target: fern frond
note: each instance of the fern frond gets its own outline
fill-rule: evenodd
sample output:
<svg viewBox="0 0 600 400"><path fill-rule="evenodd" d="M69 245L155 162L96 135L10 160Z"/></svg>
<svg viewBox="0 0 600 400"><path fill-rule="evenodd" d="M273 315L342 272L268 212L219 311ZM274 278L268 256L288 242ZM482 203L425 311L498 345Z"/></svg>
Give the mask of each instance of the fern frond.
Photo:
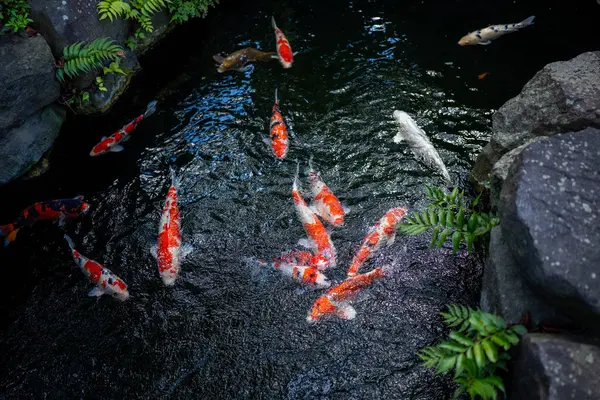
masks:
<svg viewBox="0 0 600 400"><path fill-rule="evenodd" d="M98 3L97 7L100 18L98 19L102 20L108 18L112 21L117 18L127 18L131 11L131 7L129 3L121 0L103 0Z"/></svg>
<svg viewBox="0 0 600 400"><path fill-rule="evenodd" d="M171 0L137 0L136 3L137 7L143 15L149 17L155 13L167 8Z"/></svg>
<svg viewBox="0 0 600 400"><path fill-rule="evenodd" d="M73 43L63 49L63 55L64 63L61 67L57 69L56 75L59 81L63 82L65 77L73 78L82 73L89 72L94 69L102 67L104 62L108 60L116 61L122 55L123 50L121 46L114 44L114 41L108 38L99 38L85 46L82 42Z"/></svg>
<svg viewBox="0 0 600 400"><path fill-rule="evenodd" d="M140 15L137 19L143 29L148 32L152 32L153 30L153 25L150 17L146 15Z"/></svg>

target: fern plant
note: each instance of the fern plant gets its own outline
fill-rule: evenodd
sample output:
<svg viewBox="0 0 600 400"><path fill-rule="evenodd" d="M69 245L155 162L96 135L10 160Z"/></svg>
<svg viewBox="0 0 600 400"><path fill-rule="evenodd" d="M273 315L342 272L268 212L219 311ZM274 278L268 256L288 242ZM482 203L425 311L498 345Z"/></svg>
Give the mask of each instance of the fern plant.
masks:
<svg viewBox="0 0 600 400"><path fill-rule="evenodd" d="M527 329L521 325L508 326L502 318L496 315L458 305L448 305L448 313L442 313L445 323L449 328L458 328L450 332L449 339L434 346L430 346L423 349L416 355L422 360L424 366L435 369L435 374L445 374L454 368L454 379L459 386L455 393L455 397L467 391L472 400L479 397L485 400L497 399L498 391L505 391L502 380L495 373L498 368L506 370L506 362L511 358L507 351L519 342L519 336L526 333Z"/></svg>
<svg viewBox="0 0 600 400"><path fill-rule="evenodd" d="M148 32L152 32L153 28L151 16L163 9L166 9L171 0L103 0L98 3L97 8L100 20L109 19L111 22L115 19L119 18L128 19L132 19L138 22L143 29Z"/></svg>
<svg viewBox="0 0 600 400"><path fill-rule="evenodd" d="M191 18L200 17L205 17L208 11L209 7L217 5L219 0L172 0L169 5L169 10L172 14L171 21L174 21L178 23L183 23L187 21Z"/></svg>
<svg viewBox="0 0 600 400"><path fill-rule="evenodd" d="M415 213L398 226L399 231L408 235L418 235L432 229L432 235L430 247L441 247L449 238L452 243L453 253L457 252L462 242L466 243L468 251L472 252L474 242L479 238L489 233L494 226L498 225L500 219L483 212L475 211L481 195L474 200L469 208L465 205L464 192L455 187L449 194L438 188L433 188L426 185L427 198L431 201L425 210Z"/></svg>
<svg viewBox="0 0 600 400"><path fill-rule="evenodd" d="M63 83L66 77L73 78L83 73L102 67L105 61L116 61L124 55L122 47L114 43L114 41L108 38L99 38L86 45L82 42L77 42L68 46L63 49L63 59L57 63L56 77Z"/></svg>
<svg viewBox="0 0 600 400"><path fill-rule="evenodd" d="M30 5L24 0L2 0L0 3L0 36L10 32L15 33L27 27L27 25L34 21L29 16Z"/></svg>

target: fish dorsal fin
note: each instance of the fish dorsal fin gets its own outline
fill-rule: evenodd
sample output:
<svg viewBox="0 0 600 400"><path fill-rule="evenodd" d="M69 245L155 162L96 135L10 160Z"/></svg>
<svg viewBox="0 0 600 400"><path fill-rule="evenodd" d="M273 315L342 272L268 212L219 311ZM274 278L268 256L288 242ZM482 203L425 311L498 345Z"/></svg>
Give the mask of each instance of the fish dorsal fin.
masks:
<svg viewBox="0 0 600 400"><path fill-rule="evenodd" d="M213 60L219 63L219 64L223 63L224 59L224 57L219 55L213 55Z"/></svg>
<svg viewBox="0 0 600 400"><path fill-rule="evenodd" d="M101 141L103 141L107 139L107 136L103 136L101 139Z"/></svg>
<svg viewBox="0 0 600 400"><path fill-rule="evenodd" d="M98 286L96 286L90 290L88 294L88 296L93 297L99 297L106 293L104 291L104 290Z"/></svg>

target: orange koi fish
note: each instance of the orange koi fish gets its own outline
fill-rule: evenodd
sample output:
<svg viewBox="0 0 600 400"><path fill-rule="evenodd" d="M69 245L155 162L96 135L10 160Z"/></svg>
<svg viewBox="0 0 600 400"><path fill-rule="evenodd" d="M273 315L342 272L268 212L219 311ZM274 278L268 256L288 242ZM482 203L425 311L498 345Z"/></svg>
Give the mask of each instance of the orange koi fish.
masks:
<svg viewBox="0 0 600 400"><path fill-rule="evenodd" d="M314 266L308 266L286 261L276 261L271 264L273 268L283 273L284 275L301 284L307 286L314 288L328 288L331 284L327 277ZM269 265L263 261L258 260L259 264L264 266Z"/></svg>
<svg viewBox="0 0 600 400"><path fill-rule="evenodd" d="M318 172L312 166L312 155L309 161L309 174L308 172L312 195L314 200L311 209L318 215L331 225L338 226L342 225L346 211L338 199L324 182Z"/></svg>
<svg viewBox="0 0 600 400"><path fill-rule="evenodd" d="M293 184L292 191L292 195L298 216L303 225L309 240L301 240L300 243L320 254L322 254L329 263L330 267L336 267L336 253L335 248L328 232L312 210L308 207L301 194L299 188L299 164L298 164L295 178Z"/></svg>
<svg viewBox="0 0 600 400"><path fill-rule="evenodd" d="M159 273L164 284L168 286L173 285L180 268L180 264L184 257L194 249L187 245L182 246L182 237L180 227L181 220L178 206L177 191L177 183L174 170L171 167L171 183L163 209L159 225L159 231L157 244L153 247L151 251L158 263Z"/></svg>
<svg viewBox="0 0 600 400"><path fill-rule="evenodd" d="M272 15L272 26L274 30L275 34L276 42L276 48L279 59L281 63L284 68L291 68L293 61L293 53L289 42L284 34L277 26L274 18Z"/></svg>
<svg viewBox="0 0 600 400"><path fill-rule="evenodd" d="M270 122L270 143L274 154L277 158L282 159L286 157L288 150L288 135L287 128L279 109L279 105L277 95L277 89L275 89L275 102L272 109L272 116Z"/></svg>
<svg viewBox="0 0 600 400"><path fill-rule="evenodd" d="M60 199L38 202L24 209L13 223L0 226L0 234L5 237L4 244L6 246L15 240L20 229L26 226L31 226L38 221L48 220L53 221L58 221L58 224L61 228L68 220L87 213L89 209L89 204L84 201L83 196L78 196L72 199Z"/></svg>
<svg viewBox="0 0 600 400"><path fill-rule="evenodd" d="M347 279L329 290L326 294L318 298L315 302L307 318L307 322L314 322L329 314L335 315L342 319L351 320L355 318L356 314L355 310L348 302L354 300L361 290L369 286L376 280L383 278L386 274L386 267L374 269L368 273L363 274Z"/></svg>
<svg viewBox="0 0 600 400"><path fill-rule="evenodd" d="M292 251L274 259L274 262L295 264L303 266L308 266L312 268L316 268L319 270L326 270L330 263L323 255L318 253L314 254L308 251Z"/></svg>
<svg viewBox="0 0 600 400"><path fill-rule="evenodd" d="M375 254L385 242L389 247L395 240L397 226L408 210L404 207L397 207L389 210L368 232L357 252L353 258L352 263L348 271L348 278L356 276L361 265Z"/></svg>
<svg viewBox="0 0 600 400"><path fill-rule="evenodd" d="M484 73L478 75L478 79L480 80L485 78L489 73L488 72L484 72Z"/></svg>
<svg viewBox="0 0 600 400"><path fill-rule="evenodd" d="M114 273L97 262L86 257L79 253L75 248L74 241L67 235L63 235L70 248L75 262L84 274L95 286L88 294L88 296L95 296L99 297L105 294L107 294L122 301L129 299L129 294L126 283L114 274Z"/></svg>
<svg viewBox="0 0 600 400"><path fill-rule="evenodd" d="M105 154L108 152L119 152L124 149L119 143L129 140L131 132L134 130L141 121L154 113L156 109L157 101L153 101L148 104L146 111L141 115L136 118L109 137L102 137L101 142L96 145L90 152L90 156L95 156Z"/></svg>

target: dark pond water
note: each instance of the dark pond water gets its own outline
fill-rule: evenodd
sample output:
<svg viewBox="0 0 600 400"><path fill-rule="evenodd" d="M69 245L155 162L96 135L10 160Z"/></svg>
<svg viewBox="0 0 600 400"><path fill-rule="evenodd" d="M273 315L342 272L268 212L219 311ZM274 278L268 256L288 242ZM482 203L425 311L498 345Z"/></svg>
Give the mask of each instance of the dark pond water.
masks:
<svg viewBox="0 0 600 400"><path fill-rule="evenodd" d="M343 227L332 231L340 266L327 275L339 282L368 228L389 208L403 204L414 210L425 203L423 184L442 185L440 178L421 165L403 145L391 142L396 130L390 114L397 108L412 114L437 147L455 183L463 186L473 161L489 136L492 111L519 92L524 83L547 62L571 58L583 51L598 49L590 32L600 7L592 0L578 7L549 1L542 10L526 3L502 2L492 8L476 1L341 1L259 2L225 1L205 19L182 27L142 62L145 71L135 79L132 90L105 117L71 117L53 151L51 171L38 180L22 181L0 188L2 224L9 221L24 207L37 200L84 195L94 207L88 216L66 226L82 253L103 263L127 282L133 297L126 302L86 297L90 285L74 266L59 228L43 223L21 233L13 245L0 251L0 261L4 282L0 298L0 398L357 398L442 399L452 394L448 382L419 367L414 353L443 335L438 312L449 302L477 304L481 270L478 257L452 257L447 249L428 251L426 238L400 238L365 268L392 264L393 275L365 290L354 304L359 316L352 322L332 319L308 326L305 316L320 292L299 292L296 285L271 272L246 265L246 257L270 258L295 248L304 231L295 215L290 194L296 158L305 166L311 153L327 184L351 210ZM175 165L179 177L184 242L195 246L174 287L163 287L149 249L156 240L160 212L169 183L168 166ZM245 72L217 74L210 56L246 46L273 49L274 40L269 21L272 12L298 54L293 68L284 71L277 62L249 67ZM91 159L87 154L100 137L113 132L138 114L153 97L159 100L158 112L136 129L124 152ZM515 22L537 14L536 25L486 46L462 48L456 44L461 35L491 23ZM291 136L291 148L286 161L276 161L264 142L276 87ZM489 72L482 81L476 75Z"/></svg>

